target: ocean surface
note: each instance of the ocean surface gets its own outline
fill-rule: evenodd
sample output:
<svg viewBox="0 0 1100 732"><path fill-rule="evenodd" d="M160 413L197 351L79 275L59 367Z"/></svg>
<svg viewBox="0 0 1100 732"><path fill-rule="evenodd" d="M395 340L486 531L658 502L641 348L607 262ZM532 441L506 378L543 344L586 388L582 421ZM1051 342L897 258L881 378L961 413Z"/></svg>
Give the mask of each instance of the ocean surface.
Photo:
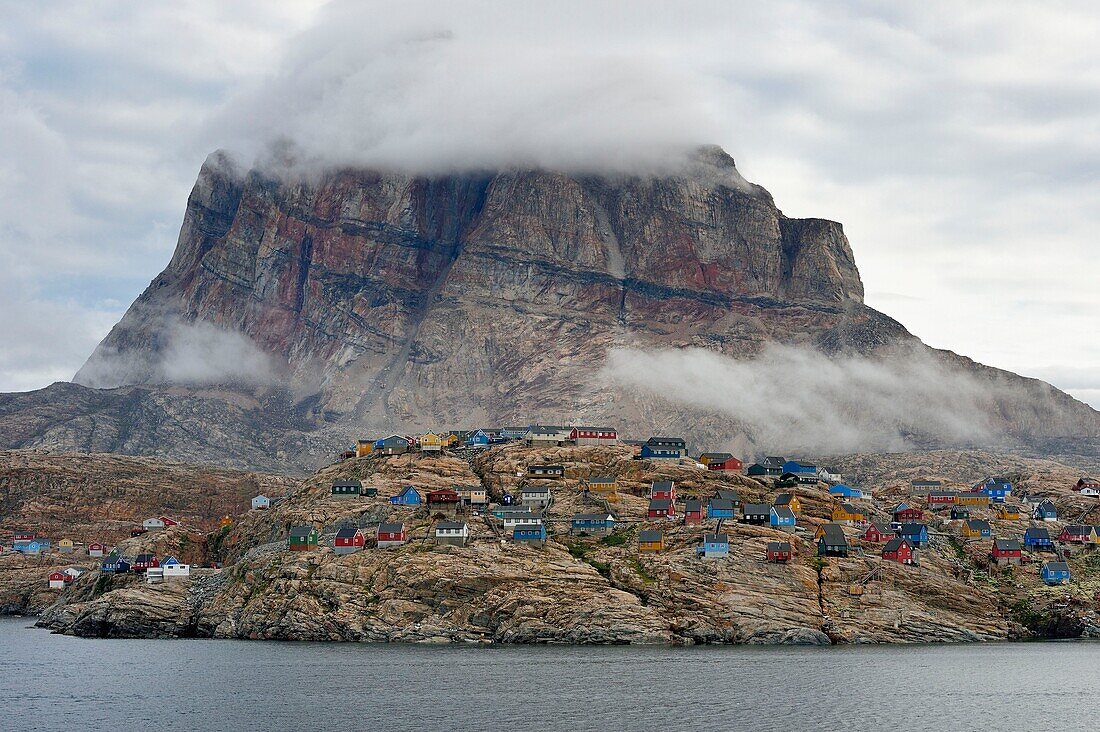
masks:
<svg viewBox="0 0 1100 732"><path fill-rule="evenodd" d="M327 730L534 730L538 732L728 730L972 730L1093 729L1100 718L1100 644L1083 642L950 646L795 648L727 647L678 648L584 647L465 647L182 640L89 640L58 636L31 627L32 619L1 619L0 644L5 667L0 683L0 728L7 730L294 730L300 732Z"/></svg>

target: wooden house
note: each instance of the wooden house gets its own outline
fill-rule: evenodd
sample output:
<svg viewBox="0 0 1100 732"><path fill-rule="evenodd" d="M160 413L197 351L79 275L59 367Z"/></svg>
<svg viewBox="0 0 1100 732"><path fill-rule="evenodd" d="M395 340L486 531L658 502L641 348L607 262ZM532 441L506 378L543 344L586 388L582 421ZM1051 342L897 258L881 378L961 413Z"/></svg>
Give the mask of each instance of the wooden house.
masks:
<svg viewBox="0 0 1100 732"><path fill-rule="evenodd" d="M47 540L41 539L36 539L28 543L25 543L19 550L22 554L36 556L49 549L50 544Z"/></svg>
<svg viewBox="0 0 1100 732"><path fill-rule="evenodd" d="M423 499L420 493L412 486L407 486L396 496L390 497L389 502L394 505L409 506L417 506L421 505Z"/></svg>
<svg viewBox="0 0 1100 732"><path fill-rule="evenodd" d="M164 523L165 527L180 526L181 524L179 521L162 515L158 518Z"/></svg>
<svg viewBox="0 0 1100 732"><path fill-rule="evenodd" d="M863 499L863 493L861 489L851 487L841 483L836 485L830 486L828 490L831 496L838 498L851 499Z"/></svg>
<svg viewBox="0 0 1100 732"><path fill-rule="evenodd" d="M879 522L870 522L861 535L861 540L870 543L884 543L895 537L895 533L889 526Z"/></svg>
<svg viewBox="0 0 1100 732"><path fill-rule="evenodd" d="M565 472L564 466L560 465L532 465L527 467L526 475L528 479L548 479L555 480L564 478Z"/></svg>
<svg viewBox="0 0 1100 732"><path fill-rule="evenodd" d="M720 558L727 557L729 553L729 540L727 534L723 533L721 534L705 534L702 546L698 547L696 551L705 558Z"/></svg>
<svg viewBox="0 0 1100 732"><path fill-rule="evenodd" d="M936 490L928 492L926 500L928 507L934 509L952 506L956 504L959 492L955 491Z"/></svg>
<svg viewBox="0 0 1100 732"><path fill-rule="evenodd" d="M1079 479L1073 487L1073 490L1079 492L1084 496L1100 496L1100 479L1091 478L1086 476Z"/></svg>
<svg viewBox="0 0 1100 732"><path fill-rule="evenodd" d="M461 500L460 496L457 491L447 488L429 491L425 498L428 511L430 515L443 514L452 517L456 514L457 508Z"/></svg>
<svg viewBox="0 0 1100 732"><path fill-rule="evenodd" d="M707 510L707 519L732 519L736 517L735 508L733 502L727 499L717 498L712 498L708 501Z"/></svg>
<svg viewBox="0 0 1100 732"><path fill-rule="evenodd" d="M1084 544L1096 542L1097 535L1094 527L1089 525L1068 525L1063 528L1058 537L1058 540L1063 543Z"/></svg>
<svg viewBox="0 0 1100 732"><path fill-rule="evenodd" d="M956 505L952 506L950 516L951 520L965 520L970 518L970 509L966 506Z"/></svg>
<svg viewBox="0 0 1100 732"><path fill-rule="evenodd" d="M521 504L537 508L544 508L549 505L551 498L550 488L544 485L539 486L531 485L526 485L521 490Z"/></svg>
<svg viewBox="0 0 1100 732"><path fill-rule="evenodd" d="M684 521L685 525L697 525L702 523L704 519L704 515L702 501L697 499L689 499L684 502Z"/></svg>
<svg viewBox="0 0 1100 732"><path fill-rule="evenodd" d="M789 508L795 514L799 513L801 509L801 502L798 496L790 493L779 493L772 504L777 507L784 507Z"/></svg>
<svg viewBox="0 0 1100 732"><path fill-rule="evenodd" d="M925 547L929 541L929 536L927 526L922 523L905 523L897 530L898 537L908 540L913 547L917 549Z"/></svg>
<svg viewBox="0 0 1100 732"><path fill-rule="evenodd" d="M649 495L650 499L663 499L671 501L675 501L677 497L674 481L657 481L652 483Z"/></svg>
<svg viewBox="0 0 1100 732"><path fill-rule="evenodd" d="M82 567L69 567L62 571L66 577L65 582L70 583L84 574L89 571Z"/></svg>
<svg viewBox="0 0 1100 732"><path fill-rule="evenodd" d="M781 476L784 471L784 465L787 461L783 457L775 456L767 456L760 463L764 468L767 476L774 477Z"/></svg>
<svg viewBox="0 0 1100 732"><path fill-rule="evenodd" d="M480 485L454 486L455 491L459 496L460 500L463 505L475 507L483 507L489 504L488 494L486 488Z"/></svg>
<svg viewBox="0 0 1100 732"><path fill-rule="evenodd" d="M37 539L37 535L36 532L30 531L15 531L13 534L12 545L14 549L19 550Z"/></svg>
<svg viewBox="0 0 1100 732"><path fill-rule="evenodd" d="M648 506L647 513L647 517L652 520L661 519L670 519L675 517L675 502L668 499L651 499Z"/></svg>
<svg viewBox="0 0 1100 732"><path fill-rule="evenodd" d="M151 517L142 521L142 528L146 531L160 530L165 528L165 523L160 517Z"/></svg>
<svg viewBox="0 0 1100 732"><path fill-rule="evenodd" d="M1005 564L1016 565L1020 564L1022 557L1022 550L1019 541L1012 539L994 539L991 557L995 563L1003 565Z"/></svg>
<svg viewBox="0 0 1100 732"><path fill-rule="evenodd" d="M569 438L573 443L579 446L588 445L616 445L618 441L617 429L606 427L600 427L582 426L571 428Z"/></svg>
<svg viewBox="0 0 1100 732"><path fill-rule="evenodd" d="M923 510L917 507L904 503L898 503L891 511L893 521L899 523L920 521L923 517Z"/></svg>
<svg viewBox="0 0 1100 732"><path fill-rule="evenodd" d="M87 550L89 557L103 557L106 552L106 545L99 542L93 542L88 545Z"/></svg>
<svg viewBox="0 0 1100 732"><path fill-rule="evenodd" d="M374 447L374 453L385 456L398 455L408 453L410 446L409 440L405 437L398 435L391 435L375 442Z"/></svg>
<svg viewBox="0 0 1100 732"><path fill-rule="evenodd" d="M157 557L150 553L142 553L135 557L131 567L133 571L144 571L152 567L160 568L160 563Z"/></svg>
<svg viewBox="0 0 1100 732"><path fill-rule="evenodd" d="M745 469L745 474L751 477L765 477L768 475L767 470L761 463L753 463Z"/></svg>
<svg viewBox="0 0 1100 732"><path fill-rule="evenodd" d="M789 562L792 557L792 548L790 542L768 542L766 549L766 562L781 563Z"/></svg>
<svg viewBox="0 0 1100 732"><path fill-rule="evenodd" d="M640 457L651 459L681 459L686 453L686 442L683 438L673 437L663 437L653 436L641 448Z"/></svg>
<svg viewBox="0 0 1100 732"><path fill-rule="evenodd" d="M771 506L769 516L769 524L773 528L788 532L794 532L796 527L797 521L795 514L788 506Z"/></svg>
<svg viewBox="0 0 1100 732"><path fill-rule="evenodd" d="M1054 542L1047 527L1030 527L1024 532L1023 543L1024 547L1029 549L1046 550L1054 549Z"/></svg>
<svg viewBox="0 0 1100 732"><path fill-rule="evenodd" d="M63 572L57 571L48 574L48 585L50 589L63 589L66 584L66 576Z"/></svg>
<svg viewBox="0 0 1100 732"><path fill-rule="evenodd" d="M999 504L996 509L996 517L998 520L1011 521L1018 521L1022 519L1022 515L1018 508L1004 504Z"/></svg>
<svg viewBox="0 0 1100 732"><path fill-rule="evenodd" d="M362 493L362 484L359 480L354 479L340 480L331 484L330 493L333 497L344 498L349 497L356 498L360 497Z"/></svg>
<svg viewBox="0 0 1100 732"><path fill-rule="evenodd" d="M867 518L865 512L849 503L843 503L833 508L831 517L832 521L854 525L863 523Z"/></svg>
<svg viewBox="0 0 1100 732"><path fill-rule="evenodd" d="M1042 500L1035 508L1033 512L1033 517L1037 520L1050 522L1049 521L1058 521L1058 513L1055 504L1049 500Z"/></svg>
<svg viewBox="0 0 1100 732"><path fill-rule="evenodd" d="M570 442L572 431L570 427L537 425L532 425L525 434L524 439L529 446L563 446Z"/></svg>
<svg viewBox="0 0 1100 732"><path fill-rule="evenodd" d="M741 472L744 468L743 462L729 453L702 453L699 458L699 462L706 466L709 471L726 472Z"/></svg>
<svg viewBox="0 0 1100 732"><path fill-rule="evenodd" d="M500 430L500 437L504 440L522 440L526 435L529 430L529 427L505 427Z"/></svg>
<svg viewBox="0 0 1100 732"><path fill-rule="evenodd" d="M354 526L344 526L338 529L333 541L333 548L335 553L341 555L354 553L362 550L365 546L365 537L362 531L358 528Z"/></svg>
<svg viewBox="0 0 1100 732"><path fill-rule="evenodd" d="M942 482L937 480L911 480L910 495L921 495L933 492L938 491L942 488Z"/></svg>
<svg viewBox="0 0 1100 732"><path fill-rule="evenodd" d="M1044 563L1041 570L1041 577L1044 583L1048 585L1053 585L1068 584L1071 578L1070 568L1066 562L1062 561L1053 561Z"/></svg>
<svg viewBox="0 0 1100 732"><path fill-rule="evenodd" d="M189 577L191 573L191 565L175 562L174 563L162 565L161 570L164 579L171 579Z"/></svg>
<svg viewBox="0 0 1100 732"><path fill-rule="evenodd" d="M374 440L365 440L361 439L357 441L355 455L359 458L366 457L372 454L374 449Z"/></svg>
<svg viewBox="0 0 1100 732"><path fill-rule="evenodd" d="M956 499L956 504L961 506L988 507L992 501L988 494L977 492L960 492Z"/></svg>
<svg viewBox="0 0 1100 732"><path fill-rule="evenodd" d="M584 490L610 500L611 495L617 493L617 479L613 476L595 476L583 480L581 483L582 490Z"/></svg>
<svg viewBox="0 0 1100 732"><path fill-rule="evenodd" d="M960 530L961 537L970 538L987 538L992 536L992 530L991 525L987 521L980 519L971 519L964 522Z"/></svg>
<svg viewBox="0 0 1100 732"><path fill-rule="evenodd" d="M653 530L641 530L638 536L638 548L639 552L657 553L664 550L664 537L662 532Z"/></svg>
<svg viewBox="0 0 1100 732"><path fill-rule="evenodd" d="M841 473L833 468L824 466L819 466L817 470L817 476L821 481L829 483L840 483L843 477Z"/></svg>
<svg viewBox="0 0 1100 732"><path fill-rule="evenodd" d="M261 494L256 496L251 499L251 508L254 510L267 510L270 508L271 502L269 498Z"/></svg>
<svg viewBox="0 0 1100 732"><path fill-rule="evenodd" d="M74 543L71 539L65 538L58 541L58 551L63 554L73 553L74 549Z"/></svg>
<svg viewBox="0 0 1100 732"><path fill-rule="evenodd" d="M150 585L155 584L160 584L164 582L164 572L162 567L150 567L145 570L145 582Z"/></svg>
<svg viewBox="0 0 1100 732"><path fill-rule="evenodd" d="M992 503L1004 503L1012 492L1012 484L1007 478L1001 477L991 477L982 480L976 484L971 488L971 492L978 493L982 493L989 496Z"/></svg>
<svg viewBox="0 0 1100 732"><path fill-rule="evenodd" d="M512 537L514 542L521 542L538 546L544 545L547 537L547 533L544 523L541 522L536 525L526 525L516 526L513 530Z"/></svg>
<svg viewBox="0 0 1100 732"><path fill-rule="evenodd" d="M419 443L421 452L441 452L443 447L443 437L431 431L420 436Z"/></svg>
<svg viewBox="0 0 1100 732"><path fill-rule="evenodd" d="M616 522L615 518L610 514L596 513L575 514L571 520L570 533L585 534L599 536L605 536L614 530Z"/></svg>
<svg viewBox="0 0 1100 732"><path fill-rule="evenodd" d="M303 525L291 528L287 541L287 546L290 551L310 551L317 548L319 539L319 533L312 525Z"/></svg>
<svg viewBox="0 0 1100 732"><path fill-rule="evenodd" d="M113 552L102 560L100 570L107 573L126 573L130 571L132 564L117 552Z"/></svg>
<svg viewBox="0 0 1100 732"><path fill-rule="evenodd" d="M513 512L509 511L504 513L502 517L502 523L506 533L511 532L516 526L533 525L538 525L544 522L542 513L533 511L521 512Z"/></svg>
<svg viewBox="0 0 1100 732"><path fill-rule="evenodd" d="M882 559L903 564L916 564L916 550L906 538L893 538L886 543L882 552Z"/></svg>
<svg viewBox="0 0 1100 732"><path fill-rule="evenodd" d="M841 524L834 523L820 525L817 539L819 556L848 556L849 546Z"/></svg>
<svg viewBox="0 0 1100 732"><path fill-rule="evenodd" d="M727 488L725 489L718 489L715 494L715 498L726 500L729 500L736 508L740 503L740 499L736 490Z"/></svg>
<svg viewBox="0 0 1100 732"><path fill-rule="evenodd" d="M440 521L436 524L435 539L438 544L458 546L465 546L469 538L469 527L465 522L451 521Z"/></svg>
<svg viewBox="0 0 1100 732"><path fill-rule="evenodd" d="M741 523L756 525L765 525L770 521L771 508L768 504L756 503L747 503L742 506L741 519Z"/></svg>
<svg viewBox="0 0 1100 732"><path fill-rule="evenodd" d="M385 548L401 546L407 542L407 533L404 524L400 522L383 522L378 525L376 532L376 544L378 548Z"/></svg>

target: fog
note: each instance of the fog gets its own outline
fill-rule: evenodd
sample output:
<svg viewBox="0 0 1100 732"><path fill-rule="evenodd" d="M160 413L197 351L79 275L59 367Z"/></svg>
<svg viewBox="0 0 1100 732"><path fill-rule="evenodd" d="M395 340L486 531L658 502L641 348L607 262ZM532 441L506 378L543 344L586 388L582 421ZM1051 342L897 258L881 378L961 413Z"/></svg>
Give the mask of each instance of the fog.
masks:
<svg viewBox="0 0 1100 732"><path fill-rule="evenodd" d="M162 320L157 343L149 351L132 349L122 353L102 344L74 378L74 382L96 388L110 388L139 383L167 383L193 385L234 384L269 384L278 382L277 362L242 333L223 329L205 321L185 322L167 315Z"/></svg>
<svg viewBox="0 0 1100 732"><path fill-rule="evenodd" d="M677 11L653 2L623 3L604 0L494 3L457 0L446 2L376 0L364 3L337 2L323 9L315 25L290 44L278 71L241 94L211 126L227 147L267 163L311 168L350 164L428 172L459 169L536 165L562 169L611 171L676 166L687 149L717 139L720 126L712 108L714 78L699 69L701 47L692 52L684 44L702 44L708 18L727 13L716 3L692 4ZM684 22L692 26L692 33L675 32Z"/></svg>
<svg viewBox="0 0 1100 732"><path fill-rule="evenodd" d="M935 443L960 445L988 443L998 437L996 425L990 424L988 415L997 413L991 404L1005 397L1008 386L986 382L938 360L922 347L900 347L884 358L826 355L811 349L768 344L757 358L738 360L702 349L664 350L615 349L609 355L603 375L615 383L685 406L729 416L731 427L730 441L768 451L801 451L813 454L832 454L868 451L902 451Z"/></svg>

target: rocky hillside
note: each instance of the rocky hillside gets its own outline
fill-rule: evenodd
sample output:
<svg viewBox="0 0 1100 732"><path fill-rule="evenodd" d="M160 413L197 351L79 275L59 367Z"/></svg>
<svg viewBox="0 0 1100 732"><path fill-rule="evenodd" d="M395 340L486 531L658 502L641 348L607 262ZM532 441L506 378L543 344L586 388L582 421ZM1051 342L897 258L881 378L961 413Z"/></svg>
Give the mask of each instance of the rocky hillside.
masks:
<svg viewBox="0 0 1100 732"><path fill-rule="evenodd" d="M537 170L427 177L357 170L342 170L308 181L288 181L262 170L240 171L221 153L209 157L190 196L175 256L75 376L80 386L58 384L36 393L0 396L0 446L114 451L263 469L317 468L356 438L380 432L580 420L616 424L631 438L662 432L692 434L699 448L724 448L743 428L721 411L673 402L600 375L612 348L701 348L739 358L755 355L768 342L812 347L826 353L884 354L903 345L999 388L976 409L1013 442L1100 435L1100 414L1046 385L925 348L894 320L862 304L863 288L848 241L835 221L786 218L763 188L744 181L724 151L706 147L682 172L658 177L580 176ZM936 434L912 434L914 444L937 447Z"/></svg>
<svg viewBox="0 0 1100 732"><path fill-rule="evenodd" d="M744 501L772 501L779 490L769 482L634 458L629 448L530 448L516 445L494 448L468 462L456 456L409 455L349 460L321 471L269 511L249 511L228 530L211 535L211 553L227 562L224 570L198 571L192 578L148 587L135 576L83 576L42 616L42 625L77 635L120 637L194 636L228 638L448 642L689 643L823 643L966 641L1091 634L1100 630L1094 593L1100 586L1100 555L1089 547L1072 555L1074 583L1051 589L1038 582L1038 565L1044 557L1014 569L990 566L988 540L963 540L945 515L928 517L934 541L920 553L920 568L880 560L881 545L860 544L855 527L844 529L856 549L848 558L817 558L812 531L827 520L835 503L823 484L792 489L801 501L798 530L791 535L766 527L727 523L730 557L704 560L695 551L714 520L700 527L646 519L646 490L654 479L675 480L681 498L710 497L719 489L736 490ZM550 539L543 548L516 544L487 516L466 515L473 540L465 547L441 546L432 538L435 520L424 509L392 506L387 499L409 484L424 490L455 485L484 485L495 500L521 486L527 464L564 464L566 478L550 482L555 498L548 512ZM619 476L618 530L607 538L569 534L568 519L576 512L598 510L578 489L582 478L606 472ZM410 543L395 549L374 548L340 557L325 545L341 523L373 528L381 520L403 520L410 533ZM875 520L888 520L888 508L909 489L898 468L888 466L863 486L875 496L864 502ZM1076 469L1023 461L1027 490L1052 495L1061 507L1074 501L1064 478ZM968 453L934 459L920 477L952 479L935 466L960 463L975 480L998 466L999 455ZM291 526L309 523L325 534L320 548L305 552L286 552L282 542ZM336 498L328 490L334 480L352 477L377 490L377 497ZM665 530L666 550L657 554L638 553L637 533L646 527ZM767 541L790 540L797 553L789 565L764 562ZM975 514L993 521L998 537L1020 536L1027 522L998 521L982 509ZM860 456L857 469L871 475L870 457Z"/></svg>

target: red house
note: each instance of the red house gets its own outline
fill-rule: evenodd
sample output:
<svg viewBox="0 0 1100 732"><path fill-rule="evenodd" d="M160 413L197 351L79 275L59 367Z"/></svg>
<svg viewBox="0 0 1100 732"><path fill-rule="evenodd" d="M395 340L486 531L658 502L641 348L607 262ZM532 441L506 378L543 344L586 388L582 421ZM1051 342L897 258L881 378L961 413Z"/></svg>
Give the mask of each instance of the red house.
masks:
<svg viewBox="0 0 1100 732"><path fill-rule="evenodd" d="M156 568L160 566L158 558L152 554L138 554L135 558L131 566L132 571L143 571L152 568Z"/></svg>
<svg viewBox="0 0 1100 732"><path fill-rule="evenodd" d="M992 558L999 564L1009 563L1014 564L1019 564L1022 557L1022 548L1019 542L1014 539L995 539L991 554Z"/></svg>
<svg viewBox="0 0 1100 732"><path fill-rule="evenodd" d="M904 564L914 564L915 551L910 543L905 538L894 538L887 542L883 549L882 554L883 559Z"/></svg>
<svg viewBox="0 0 1100 732"><path fill-rule="evenodd" d="M647 515L649 519L657 519L672 518L675 514L675 505L673 501L668 499L651 499L649 505Z"/></svg>
<svg viewBox="0 0 1100 732"><path fill-rule="evenodd" d="M1058 537L1059 542L1081 544L1090 543L1094 534L1094 528L1090 525L1067 525L1062 530Z"/></svg>
<svg viewBox="0 0 1100 732"><path fill-rule="evenodd" d="M446 508L453 509L457 507L461 499L458 493L452 489L438 489L427 493L426 501L429 511L435 508Z"/></svg>
<svg viewBox="0 0 1100 732"><path fill-rule="evenodd" d="M617 432L615 429L603 427L572 427L570 434L570 438L576 445L589 445L612 444L618 442Z"/></svg>
<svg viewBox="0 0 1100 732"><path fill-rule="evenodd" d="M676 493L674 481L657 481L652 483L650 495L650 499L658 499L672 501L676 501Z"/></svg>
<svg viewBox="0 0 1100 732"><path fill-rule="evenodd" d="M876 522L872 522L867 527L861 536L861 540L871 543L882 543L888 541L895 536L894 532L887 526Z"/></svg>
<svg viewBox="0 0 1100 732"><path fill-rule="evenodd" d="M176 526L180 525L180 522L165 516L160 516L159 519L164 523L165 527Z"/></svg>
<svg viewBox="0 0 1100 732"><path fill-rule="evenodd" d="M48 584L51 589L60 589L65 586L67 577L64 573L55 571L48 575Z"/></svg>
<svg viewBox="0 0 1100 732"><path fill-rule="evenodd" d="M732 455L728 453L703 453L700 457L700 462L703 462L709 471L741 472L744 467L743 462Z"/></svg>
<svg viewBox="0 0 1100 732"><path fill-rule="evenodd" d="M130 531L130 536L131 538L145 534L148 531L142 527L133 527Z"/></svg>
<svg viewBox="0 0 1100 732"><path fill-rule="evenodd" d="M896 506L893 510L893 521L900 523L909 523L919 521L923 518L923 510L919 508L902 503Z"/></svg>
<svg viewBox="0 0 1100 732"><path fill-rule="evenodd" d="M377 532L377 543L379 547L399 546L407 541L407 532L403 523L390 523L384 522L379 524Z"/></svg>
<svg viewBox="0 0 1100 732"><path fill-rule="evenodd" d="M105 555L107 547L103 543L93 542L88 545L87 550L90 557L101 557Z"/></svg>
<svg viewBox="0 0 1100 732"><path fill-rule="evenodd" d="M926 501L928 506L933 508L951 506L956 503L957 493L950 491L933 491L928 493Z"/></svg>
<svg viewBox="0 0 1100 732"><path fill-rule="evenodd" d="M766 560L769 562L787 562L791 560L792 556L792 550L789 542L768 542L766 552Z"/></svg>
<svg viewBox="0 0 1100 732"><path fill-rule="evenodd" d="M35 540L37 536L35 532L31 531L18 531L13 533L13 543L24 542L30 542Z"/></svg>
<svg viewBox="0 0 1100 732"><path fill-rule="evenodd" d="M704 515L702 501L693 499L685 501L684 514L684 521L686 525L698 524L702 524Z"/></svg>
<svg viewBox="0 0 1100 732"><path fill-rule="evenodd" d="M336 554L348 554L365 548L365 537L361 530L353 526L340 527L333 540L333 547Z"/></svg>
<svg viewBox="0 0 1100 732"><path fill-rule="evenodd" d="M1073 487L1073 490L1080 491L1087 489L1086 493L1090 495L1096 495L1100 490L1100 480L1089 477L1081 477Z"/></svg>

